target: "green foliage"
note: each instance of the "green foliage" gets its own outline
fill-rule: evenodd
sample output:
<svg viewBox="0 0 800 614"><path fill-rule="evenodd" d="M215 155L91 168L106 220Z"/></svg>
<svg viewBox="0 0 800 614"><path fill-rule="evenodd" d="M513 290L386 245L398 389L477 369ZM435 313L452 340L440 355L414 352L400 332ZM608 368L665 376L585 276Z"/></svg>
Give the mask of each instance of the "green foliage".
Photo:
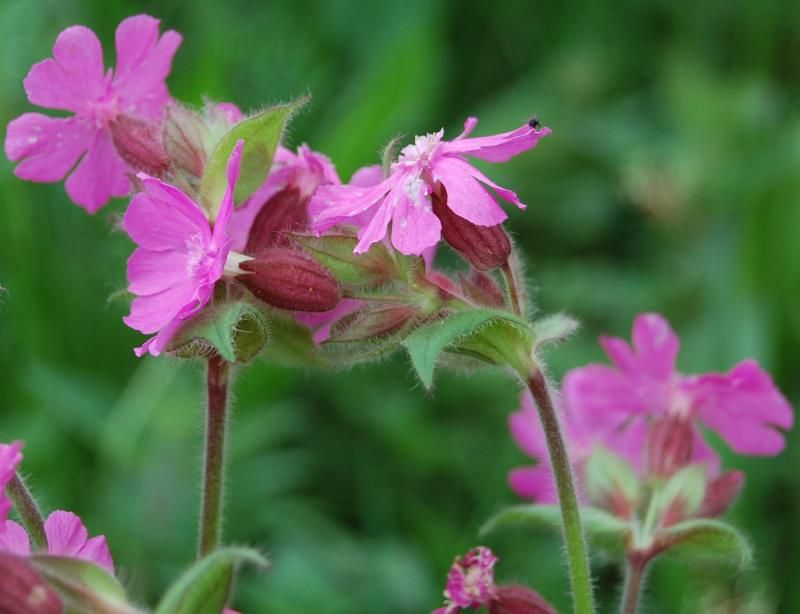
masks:
<svg viewBox="0 0 800 614"><path fill-rule="evenodd" d="M640 481L636 473L627 461L617 455L612 453L601 445L597 445L586 463L586 486L590 499L594 502L602 502L607 503L621 497L630 507L634 511L640 498Z"/></svg>
<svg viewBox="0 0 800 614"><path fill-rule="evenodd" d="M705 519L696 519L683 522L659 531L657 543L665 549L666 553L690 562L710 562L742 568L747 568L752 564L753 558L752 548L742 533L730 524L720 521Z"/></svg>
<svg viewBox="0 0 800 614"><path fill-rule="evenodd" d="M265 569L269 566L267 560L254 550L245 548L222 548L195 563L181 575L167 591L154 614L219 614L229 601L237 566L243 562Z"/></svg>

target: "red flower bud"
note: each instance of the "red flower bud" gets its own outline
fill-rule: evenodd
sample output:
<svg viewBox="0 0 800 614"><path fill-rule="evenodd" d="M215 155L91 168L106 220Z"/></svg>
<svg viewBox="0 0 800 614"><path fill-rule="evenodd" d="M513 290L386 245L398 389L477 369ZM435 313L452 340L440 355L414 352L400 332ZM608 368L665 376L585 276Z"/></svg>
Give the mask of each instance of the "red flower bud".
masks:
<svg viewBox="0 0 800 614"><path fill-rule="evenodd" d="M435 193L431 195L433 210L441 222L443 235L448 244L457 251L475 268L482 271L489 270L504 265L508 260L511 250L511 243L501 224L493 226L482 226L476 225L457 215L446 205L447 196L445 190L441 188L441 196Z"/></svg>
<svg viewBox="0 0 800 614"><path fill-rule="evenodd" d="M255 259L244 262L238 266L247 273L238 275L237 279L245 285L257 297L266 303L279 308L296 311L323 312L334 308L341 298L339 286L328 270L310 257L297 250L280 247L271 247L260 252Z"/></svg>
<svg viewBox="0 0 800 614"><path fill-rule="evenodd" d="M153 123L123 115L111 124L111 134L114 145L120 157L134 169L158 177L164 174L170 167L170 160L161 142L161 127Z"/></svg>
<svg viewBox="0 0 800 614"><path fill-rule="evenodd" d="M461 286L465 295L477 303L491 307L498 308L502 307L505 301L503 292L492 277L484 272L472 269L467 277L460 273L460 277Z"/></svg>
<svg viewBox="0 0 800 614"><path fill-rule="evenodd" d="M497 598L491 601L489 605L489 610L490 614L557 614L556 610L536 592L531 589L521 585L505 585L497 587Z"/></svg>
<svg viewBox="0 0 800 614"><path fill-rule="evenodd" d="M42 578L26 559L9 553L0 552L0 612L11 614L62 614L63 606L61 600L57 594Z"/></svg>
<svg viewBox="0 0 800 614"><path fill-rule="evenodd" d="M262 205L251 226L245 250L248 254L255 254L265 248L279 244L284 245L288 244L288 239L283 236L285 232L302 229L307 224L306 199L302 198L300 191L295 188L280 190Z"/></svg>
<svg viewBox="0 0 800 614"><path fill-rule="evenodd" d="M704 498L699 511L698 515L702 517L711 518L721 516L730 506L741 490L744 482L744 474L740 471L729 471L710 481L707 486Z"/></svg>
<svg viewBox="0 0 800 614"><path fill-rule="evenodd" d="M399 330L413 318L419 315L419 309L409 305L381 305L377 306L369 306L352 314L346 316L334 324L328 342L345 342L362 341L383 338Z"/></svg>
<svg viewBox="0 0 800 614"><path fill-rule="evenodd" d="M691 424L686 420L679 417L668 416L657 421L652 425L649 433L647 450L648 470L650 475L662 477L669 477L690 463L693 452L694 433Z"/></svg>

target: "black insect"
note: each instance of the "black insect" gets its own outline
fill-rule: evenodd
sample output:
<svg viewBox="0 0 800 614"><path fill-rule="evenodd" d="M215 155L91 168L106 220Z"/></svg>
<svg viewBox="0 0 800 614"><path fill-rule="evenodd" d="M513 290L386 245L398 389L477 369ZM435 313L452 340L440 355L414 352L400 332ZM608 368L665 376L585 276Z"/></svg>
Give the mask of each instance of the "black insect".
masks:
<svg viewBox="0 0 800 614"><path fill-rule="evenodd" d="M539 130L541 127L541 125L536 115L535 115L529 120L528 124L531 128L535 130Z"/></svg>

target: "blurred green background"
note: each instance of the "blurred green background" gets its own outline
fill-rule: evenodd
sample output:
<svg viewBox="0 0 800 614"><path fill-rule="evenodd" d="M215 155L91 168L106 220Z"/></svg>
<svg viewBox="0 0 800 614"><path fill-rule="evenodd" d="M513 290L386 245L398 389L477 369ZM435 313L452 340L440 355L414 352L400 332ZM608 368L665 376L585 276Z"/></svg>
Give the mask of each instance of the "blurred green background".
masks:
<svg viewBox="0 0 800 614"><path fill-rule="evenodd" d="M288 144L306 143L332 156L343 178L369 162L392 136L445 129L453 137L468 114L480 116L479 134L510 130L535 113L555 132L534 150L490 171L493 179L516 190L529 205L527 213L512 211L510 226L526 255L529 281L543 313L565 310L583 320L582 332L550 355L554 374L602 357L595 339L602 331L627 336L633 315L649 309L664 312L682 336L681 368L687 371L724 370L748 355L760 360L792 401L800 401L800 3L780 2L591 2L339 1L335 2L5 0L0 7L0 117L3 123L29 109L20 83L33 63L47 56L58 31L77 22L92 27L105 42L110 65L114 27L123 17L146 10L185 35L169 83L176 98L199 104L204 96L253 108L311 92L314 103L292 124ZM467 377L442 373L431 396L414 381L407 359L400 356L383 364L335 374L253 365L238 373L230 459L227 540L263 547L275 562L269 575L244 577L235 603L243 612L420 613L438 607L448 567L454 556L477 543L477 528L491 513L516 500L505 484L509 468L528 462L507 434L506 417L517 405L517 387L493 371ZM61 186L19 182L6 158L1 159L0 283L7 289L0 307L0 440L26 439L24 468L46 508L68 508L82 515L91 532L107 534L118 566L136 598L151 603L194 554L203 371L196 365L134 357L131 348L143 339L120 322L127 306L108 298L124 286L124 264L132 245L111 227L126 204L118 200L92 219L68 201ZM659 561L650 579L647 612L800 612L800 446L794 432L779 459L724 458L727 466L747 471L746 489L730 517L752 537L758 562L750 574ZM528 582L566 612L569 601L558 538L516 535L490 542L500 555L499 579ZM612 564L594 563L604 611L612 611L620 576Z"/></svg>

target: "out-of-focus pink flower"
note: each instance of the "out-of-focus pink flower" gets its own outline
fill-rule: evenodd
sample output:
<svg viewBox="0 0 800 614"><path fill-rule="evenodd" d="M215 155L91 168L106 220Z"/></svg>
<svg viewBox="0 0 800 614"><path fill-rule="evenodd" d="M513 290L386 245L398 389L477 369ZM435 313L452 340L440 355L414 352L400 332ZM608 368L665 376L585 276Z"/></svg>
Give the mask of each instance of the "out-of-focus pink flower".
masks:
<svg viewBox="0 0 800 614"><path fill-rule="evenodd" d="M78 516L70 512L57 510L51 513L46 520L44 526L48 544L48 554L85 560L98 564L114 575L114 565L105 536L88 537L88 531ZM5 530L0 529L0 550L27 557L30 553L30 544L28 536L24 528L16 522L8 520L5 523Z"/></svg>
<svg viewBox="0 0 800 614"><path fill-rule="evenodd" d="M237 251L245 251L249 243L262 248L274 243L277 234L285 231L305 229L308 219L307 204L319 185L339 184L340 180L333 165L327 156L312 150L304 143L298 149L296 154L280 145L276 151L272 167L266 180L232 215L229 232L233 242L232 248Z"/></svg>
<svg viewBox="0 0 800 614"><path fill-rule="evenodd" d="M101 44L94 32L84 26L73 26L60 33L53 48L53 57L33 65L23 83L30 103L46 108L73 112L69 117L52 117L37 113L26 113L12 121L8 126L5 143L5 154L16 163L15 174L22 179L40 182L60 181L80 162L66 180L66 191L74 202L93 214L111 198L123 196L129 192L128 166L118 154L112 141L112 127L119 118L125 116L155 122L162 120L165 106L170 99L165 80L171 69L172 59L181 41L181 35L169 30L159 37L159 20L146 15L139 15L122 20L116 31L117 69L105 72Z"/></svg>
<svg viewBox="0 0 800 614"><path fill-rule="evenodd" d="M13 478L22 460L22 442L17 441L9 444L0 444L0 533L2 533L2 527L6 520L8 513L12 506L12 503L5 493L5 487Z"/></svg>
<svg viewBox="0 0 800 614"><path fill-rule="evenodd" d="M445 606L436 610L432 614L455 614L463 608L477 608L483 605L488 605L490 601L497 598L497 589L494 579L494 566L498 559L489 548L481 546L468 551L466 555L456 558L448 574L447 583L444 593L445 599Z"/></svg>
<svg viewBox="0 0 800 614"><path fill-rule="evenodd" d="M598 421L615 423L617 431L629 434L630 449L641 463L649 427L656 421L665 417L691 422L694 435L692 461L706 464L715 474L719 464L718 457L705 441L699 427L704 426L717 432L736 453L751 455L776 455L784 448L784 437L782 431L791 428L793 421L792 407L754 360L745 360L726 373L686 376L676 370L675 362L679 346L679 340L665 319L657 314L644 314L637 317L633 325L632 346L618 338L601 338L601 344L615 366L595 364L573 370L566 375L564 382L565 400L571 412L579 413L589 426Z"/></svg>
<svg viewBox="0 0 800 614"><path fill-rule="evenodd" d="M233 208L233 195L239 172L243 142L239 140L230 157L227 168L228 186L212 228L201 208L179 189L154 178L140 174L143 190L133 198L123 221L123 227L138 246L128 261L129 291L136 295L131 307L131 313L123 319L127 325L145 334L158 333L135 351L138 357L146 353L157 356L163 351L172 336L184 322L198 313L211 299L214 285L222 276L231 247L226 230Z"/></svg>
<svg viewBox="0 0 800 614"><path fill-rule="evenodd" d="M391 243L402 253L420 255L426 248L436 245L441 237L441 223L432 208L431 195L438 182L447 192L447 206L457 215L476 225L493 226L502 222L508 217L484 186L491 187L503 200L524 208L516 193L496 185L467 161L464 156L471 156L491 162L503 162L535 146L540 138L552 132L547 128L538 128L538 124L531 122L513 131L491 136L472 138L468 137L477 123L477 118L467 118L463 133L451 142L443 140L443 131L416 137L415 143L404 148L397 161L393 163L389 176L376 185L367 187L353 185L321 186L312 198L309 209L315 231L322 232L340 223L356 223L360 228L356 253L366 252L372 244L385 238L391 221ZM368 223L356 222L363 213L369 217Z"/></svg>

